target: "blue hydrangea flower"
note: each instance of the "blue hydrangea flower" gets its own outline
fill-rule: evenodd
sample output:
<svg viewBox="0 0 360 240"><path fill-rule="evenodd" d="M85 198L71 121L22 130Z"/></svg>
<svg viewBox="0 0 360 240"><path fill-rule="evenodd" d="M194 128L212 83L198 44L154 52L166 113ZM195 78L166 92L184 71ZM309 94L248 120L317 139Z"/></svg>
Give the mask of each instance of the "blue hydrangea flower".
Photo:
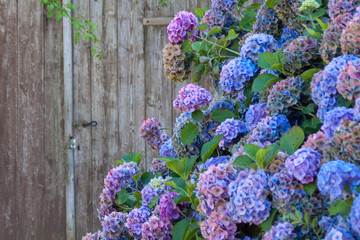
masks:
<svg viewBox="0 0 360 240"><path fill-rule="evenodd" d="M283 171L276 173L270 177L268 182L269 188L272 193L274 200L273 198L273 203L276 202L278 206L286 203L290 201L292 196L294 195L295 190L293 185L292 184L292 177L289 173L285 171Z"/></svg>
<svg viewBox="0 0 360 240"><path fill-rule="evenodd" d="M231 11L236 5L238 1L239 0L212 0L212 9L224 11Z"/></svg>
<svg viewBox="0 0 360 240"><path fill-rule="evenodd" d="M165 178L165 180L161 175L160 177L151 179L151 181L143 188L141 192L142 198L142 202L144 206L149 206L154 197L159 196L163 194L170 189L169 188L169 187L164 184L169 180L169 178Z"/></svg>
<svg viewBox="0 0 360 240"><path fill-rule="evenodd" d="M255 63L250 59L246 59L238 57L229 61L226 65L224 65L221 71L220 76L219 84L221 89L227 93L234 93L243 90L245 87L245 83L249 81L253 77L255 76L258 70Z"/></svg>
<svg viewBox="0 0 360 240"><path fill-rule="evenodd" d="M349 239L350 240L354 240L354 238L352 237L350 220L339 215L336 215L332 217L324 216L322 217L318 224L322 229L322 233L325 235L325 239L330 240L336 239L345 240Z"/></svg>
<svg viewBox="0 0 360 240"><path fill-rule="evenodd" d="M135 208L131 211L129 213L126 218L127 220L125 225L129 231L130 236L135 237L135 239L140 239L141 237L141 230L143 223L144 223L148 220L151 215L151 213L150 209L144 206L139 207L141 208Z"/></svg>
<svg viewBox="0 0 360 240"><path fill-rule="evenodd" d="M288 43L293 40L299 37L300 35L298 31L290 29L286 27L283 30L282 34L278 43L279 48L284 47L286 47L287 43Z"/></svg>
<svg viewBox="0 0 360 240"><path fill-rule="evenodd" d="M264 236L263 235L263 240L278 240L295 239L296 235L296 234L293 233L294 229L293 225L288 222L283 222L285 223L279 223L275 226L272 226L270 231L266 232Z"/></svg>
<svg viewBox="0 0 360 240"><path fill-rule="evenodd" d="M355 100L354 115L354 119L356 122L360 122L360 97Z"/></svg>
<svg viewBox="0 0 360 240"><path fill-rule="evenodd" d="M360 195L358 195L355 199L353 203L353 205L350 214L350 218L351 224L353 231L358 235L356 236L360 237Z"/></svg>
<svg viewBox="0 0 360 240"><path fill-rule="evenodd" d="M103 224L103 233L106 238L110 240L114 239L119 239L120 236L121 238L121 235L125 235L126 231L125 224L126 219L124 214L120 212L112 212L109 216L105 216Z"/></svg>
<svg viewBox="0 0 360 240"><path fill-rule="evenodd" d="M355 165L351 163L347 163L341 160L337 160L335 161L331 161L326 163L322 165L319 172L317 176L318 178L317 185L322 194L329 196L332 200L342 198L344 194L344 186L346 185L350 187L349 191L354 193L356 189L360 184L360 170Z"/></svg>
<svg viewBox="0 0 360 240"><path fill-rule="evenodd" d="M250 132L251 131L255 128L260 121L262 119L266 117L267 115L265 110L266 104L267 103L258 103L260 104L256 104L250 105L246 113L245 114L245 118L247 130Z"/></svg>
<svg viewBox="0 0 360 240"><path fill-rule="evenodd" d="M159 153L160 151L160 156L167 157L177 157L177 155L175 151L173 146L172 145L172 140L170 137L170 139L165 142L165 143L161 145L160 149Z"/></svg>
<svg viewBox="0 0 360 240"><path fill-rule="evenodd" d="M224 134L222 139L219 143L219 147L223 149L224 149L230 146L238 140L240 136L246 133L246 127L244 123L240 120L236 120L233 118L229 119L228 119L223 122L217 127L216 131L216 135Z"/></svg>
<svg viewBox="0 0 360 240"><path fill-rule="evenodd" d="M275 9L266 7L265 4L262 4L256 15L256 20L253 26L253 29L255 33L259 33L268 34L275 36L277 38L280 36L281 32L281 27L282 23L276 15Z"/></svg>
<svg viewBox="0 0 360 240"><path fill-rule="evenodd" d="M272 35L262 34L254 34L246 39L240 51L241 57L245 59L250 58L253 62L257 63L258 58L259 54L266 52L274 52L278 50L278 44L274 37Z"/></svg>
<svg viewBox="0 0 360 240"><path fill-rule="evenodd" d="M341 228L337 229L332 228L329 233L325 236L324 240L355 240L352 235L351 232L347 232L347 231Z"/></svg>
<svg viewBox="0 0 360 240"><path fill-rule="evenodd" d="M285 165L288 172L291 175L302 183L307 184L314 181L314 177L316 176L318 168L320 167L320 163L322 158L321 154L311 148L300 148L292 155L286 160Z"/></svg>
<svg viewBox="0 0 360 240"><path fill-rule="evenodd" d="M218 166L220 164L224 164L229 162L230 158L230 156L219 156L217 157L210 158L205 162L204 167L205 169L209 169L212 166Z"/></svg>
<svg viewBox="0 0 360 240"><path fill-rule="evenodd" d="M347 119L354 120L354 109L350 109L343 107L337 107L332 110L326 113L324 119L324 123L321 128L325 134L329 139L332 138L336 129L340 124L342 119L349 118Z"/></svg>

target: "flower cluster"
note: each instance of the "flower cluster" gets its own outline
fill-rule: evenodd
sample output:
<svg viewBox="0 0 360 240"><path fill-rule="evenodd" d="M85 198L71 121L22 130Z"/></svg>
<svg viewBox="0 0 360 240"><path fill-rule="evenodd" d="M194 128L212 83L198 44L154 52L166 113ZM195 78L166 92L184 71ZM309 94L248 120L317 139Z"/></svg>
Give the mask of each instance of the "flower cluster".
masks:
<svg viewBox="0 0 360 240"><path fill-rule="evenodd" d="M167 157L177 157L177 155L175 151L173 146L172 145L172 139L170 138L169 140L165 141L165 143L161 145L160 150L159 149L160 156Z"/></svg>
<svg viewBox="0 0 360 240"><path fill-rule="evenodd" d="M354 232L360 237L360 195L356 197L353 203L353 205L350 214L351 225Z"/></svg>
<svg viewBox="0 0 360 240"><path fill-rule="evenodd" d="M258 12L257 11L256 21L253 26L253 29L255 33L262 33L272 35L279 38L280 34L281 22L277 17L274 9L266 7L264 3L260 8Z"/></svg>
<svg viewBox="0 0 360 240"><path fill-rule="evenodd" d="M319 222L319 226L322 228L322 232L325 236L324 240L325 239L327 240L338 239L344 239L354 240L354 239L351 232L351 228L350 221L339 215L334 215L336 216L332 217L323 216Z"/></svg>
<svg viewBox="0 0 360 240"><path fill-rule="evenodd" d="M247 223L260 224L268 218L270 213L271 202L267 199L268 191L268 180L266 175L263 170L258 170L256 173L253 169L249 171L241 171L238 176L236 180L231 182L229 185L229 193L230 197L229 206L229 211L233 220L238 223Z"/></svg>
<svg viewBox="0 0 360 240"><path fill-rule="evenodd" d="M318 168L320 167L320 163L322 158L321 154L311 148L300 148L292 155L286 160L285 165L288 172L290 174L299 181L304 184L307 184L314 181L314 177L316 176Z"/></svg>
<svg viewBox="0 0 360 240"><path fill-rule="evenodd" d="M144 138L150 148L155 149L159 149L163 143L169 139L169 138L165 133L161 133L161 125L159 121L155 118L150 118L148 119L143 121L140 128L140 136Z"/></svg>
<svg viewBox="0 0 360 240"><path fill-rule="evenodd" d="M205 163L203 167L206 169L208 169L212 166L216 166L215 167L221 164L224 164L229 162L230 158L230 156L219 156L217 157L209 158Z"/></svg>
<svg viewBox="0 0 360 240"><path fill-rule="evenodd" d="M139 207L141 208L135 208L131 211L129 213L126 217L126 224L125 224L129 232L130 236L137 238L140 238L142 233L142 225L148 220L151 215L151 213L150 209L144 206Z"/></svg>
<svg viewBox="0 0 360 240"><path fill-rule="evenodd" d="M185 11L180 11L170 23L167 28L168 38L170 42L174 44L178 44L184 42L188 37L187 33L193 33L194 29L198 26L198 22L196 17L193 13ZM190 37L191 41L196 41L196 37ZM193 34L197 35L197 32Z"/></svg>
<svg viewBox="0 0 360 240"><path fill-rule="evenodd" d="M297 17L294 15L299 13L299 9L301 6L301 1L299 0L290 0L286 1L280 1L274 8L278 16L282 21L287 22L289 23L290 22L295 20L293 19Z"/></svg>
<svg viewBox="0 0 360 240"><path fill-rule="evenodd" d="M291 106L295 105L298 102L302 88L303 83L303 79L299 77L290 77L286 79L276 83L272 88L269 95L267 99L266 111L268 115L287 114L289 111Z"/></svg>
<svg viewBox="0 0 360 240"><path fill-rule="evenodd" d="M168 170L167 166L166 168L166 163L163 161L157 158L153 158L152 162L151 160L151 164L150 168L151 172L155 175L157 175L157 173L159 173L163 174L167 172Z"/></svg>
<svg viewBox="0 0 360 240"><path fill-rule="evenodd" d="M281 114L280 115L272 116L267 116L260 121L249 137L249 143L259 142L261 143L270 142L274 142L278 140L279 139L281 135L285 134L291 127L289 122L286 116Z"/></svg>
<svg viewBox="0 0 360 240"><path fill-rule="evenodd" d="M161 219L153 214L142 226L142 240L170 240L171 238L171 234L173 226L169 219Z"/></svg>
<svg viewBox="0 0 360 240"><path fill-rule="evenodd" d="M293 39L294 40L299 37L299 32L295 30L290 29L286 27L285 27L282 32L280 39L278 42L279 47L281 47L285 48L289 42L290 43Z"/></svg>
<svg viewBox="0 0 360 240"><path fill-rule="evenodd" d="M360 185L360 169L355 166L355 165L351 163L347 163L341 160L337 160L335 161L331 161L326 163L322 165L319 172L317 176L318 178L317 185L322 194L330 196L332 200L333 199L341 198L345 195L344 190L345 184L350 188L349 192L354 192L356 188Z"/></svg>
<svg viewBox="0 0 360 240"><path fill-rule="evenodd" d="M288 154L282 151L279 151L277 155L275 157L270 163L267 168L267 173L271 175L282 171L285 170L285 163L286 159L290 156Z"/></svg>
<svg viewBox="0 0 360 240"><path fill-rule="evenodd" d="M104 240L106 239L103 234L101 230L97 231L99 232L93 233L87 233L84 237L83 235L82 240Z"/></svg>
<svg viewBox="0 0 360 240"><path fill-rule="evenodd" d="M161 175L160 177L151 179L151 181L143 188L141 192L142 198L142 202L144 206L148 206L155 197L163 194L170 188L164 184L169 180L169 178L165 178L165 180Z"/></svg>
<svg viewBox="0 0 360 240"><path fill-rule="evenodd" d="M311 10L316 9L320 7L320 5L317 1L313 0L305 0L302 4L300 8L299 9L300 12L305 12Z"/></svg>
<svg viewBox="0 0 360 240"><path fill-rule="evenodd" d="M293 239L297 236L293 233L294 229L293 225L288 222L283 222L285 223L280 223L275 226L272 226L271 230L268 232L266 232L263 238L263 240L278 240Z"/></svg>
<svg viewBox="0 0 360 240"><path fill-rule="evenodd" d="M219 147L223 149L224 149L235 143L239 138L241 135L246 133L246 127L244 123L240 120L236 120L234 118L228 119L223 122L217 127L216 131L216 135L224 134L222 139L219 143Z"/></svg>
<svg viewBox="0 0 360 240"><path fill-rule="evenodd" d="M255 128L260 121L262 119L266 117L267 115L265 110L266 104L267 103L258 103L260 104L256 104L250 105L246 113L245 114L245 118L247 130L250 132L251 131Z"/></svg>
<svg viewBox="0 0 360 240"><path fill-rule="evenodd" d="M288 172L284 171L281 171L274 174L274 175L270 177L268 182L269 188L274 198L272 203L275 203L280 206L290 201L295 191L292 182L292 177Z"/></svg>
<svg viewBox="0 0 360 240"><path fill-rule="evenodd" d="M212 95L205 89L199 86L197 86L193 84L188 84L188 85L180 89L176 99L174 100L173 104L174 108L182 112L186 112L187 111L192 112L208 105L212 100Z"/></svg>
<svg viewBox="0 0 360 240"><path fill-rule="evenodd" d="M212 0L212 9L224 11L231 11L236 5L238 1L239 0Z"/></svg>
<svg viewBox="0 0 360 240"><path fill-rule="evenodd" d="M359 1L355 0L329 0L328 5L329 10L328 11L329 15L331 18L335 18L338 16L346 14L346 13L353 14L355 13L357 6L359 6L360 5Z"/></svg>
<svg viewBox="0 0 360 240"><path fill-rule="evenodd" d="M274 52L279 49L278 48L278 44L274 37L272 35L262 34L254 34L246 39L240 51L241 57L245 59L250 58L253 62L257 62L259 54L266 52Z"/></svg>
<svg viewBox="0 0 360 240"><path fill-rule="evenodd" d="M174 192L170 192L160 197L159 202L155 209L155 212L158 213L160 218L162 219L166 218L170 220L174 220L180 217L180 210L178 207L184 208L189 204L185 203L182 203L177 206L174 199L175 196L179 195L178 193Z"/></svg>
<svg viewBox="0 0 360 240"><path fill-rule="evenodd" d="M218 220L211 218L210 218L200 223L200 227L202 236L206 239L220 239L218 240L234 239L234 236L237 228L235 223L231 221L230 217L226 214L225 216L221 218L220 224Z"/></svg>
<svg viewBox="0 0 360 240"><path fill-rule="evenodd" d="M221 27L224 25L225 21L226 14L223 11L219 10L211 9L206 11L202 19L201 20L200 24L206 24L209 26L208 29L209 31L212 27L219 26L217 27Z"/></svg>
<svg viewBox="0 0 360 240"><path fill-rule="evenodd" d="M285 70L294 73L300 73L302 69L312 65L320 60L321 58L319 54L319 45L317 41L309 37L301 36L296 39L291 41L283 51L285 56L284 65Z"/></svg>
<svg viewBox="0 0 360 240"><path fill-rule="evenodd" d="M349 62L341 72L338 78L338 81L336 86L339 93L345 98L351 101L352 100L357 98L360 97L360 58L357 59ZM359 31L360 33L360 28Z"/></svg>
<svg viewBox="0 0 360 240"><path fill-rule="evenodd" d="M354 115L354 120L358 122L360 122L360 98L358 98L355 100Z"/></svg>
<svg viewBox="0 0 360 240"><path fill-rule="evenodd" d="M120 239L118 238L122 236L120 235L125 235L126 230L125 225L125 223L126 219L124 214L120 212L113 212L109 215L105 216L103 224L103 233L107 240L108 239Z"/></svg>
<svg viewBox="0 0 360 240"><path fill-rule="evenodd" d="M354 109L350 109L343 107L337 107L332 110L328 112L325 114L324 123L321 128L327 137L329 138L333 137L333 135L336 129L340 124L342 120L348 118L346 119L354 120Z"/></svg>
<svg viewBox="0 0 360 240"><path fill-rule="evenodd" d="M251 78L255 76L258 70L255 63L251 60L242 58L239 57L231 60L223 67L220 76L219 84L222 90L227 93L231 93L243 90L246 82L248 82Z"/></svg>
<svg viewBox="0 0 360 240"><path fill-rule="evenodd" d="M180 82L186 80L190 71L190 67L191 65L188 59L189 58L186 54L182 52L182 48L181 44L176 44L168 43L164 48L162 51L162 56L165 73L166 76L170 79L175 82Z"/></svg>
<svg viewBox="0 0 360 240"><path fill-rule="evenodd" d="M328 139L324 133L325 132L319 131L315 133L308 136L308 138L304 144L303 144L302 148L311 148L318 152L324 156L327 149L327 145Z"/></svg>
<svg viewBox="0 0 360 240"><path fill-rule="evenodd" d="M360 16L358 16L348 22L346 27L342 32L340 40L342 52L344 54L360 54ZM360 12L360 7L359 9L359 14Z"/></svg>

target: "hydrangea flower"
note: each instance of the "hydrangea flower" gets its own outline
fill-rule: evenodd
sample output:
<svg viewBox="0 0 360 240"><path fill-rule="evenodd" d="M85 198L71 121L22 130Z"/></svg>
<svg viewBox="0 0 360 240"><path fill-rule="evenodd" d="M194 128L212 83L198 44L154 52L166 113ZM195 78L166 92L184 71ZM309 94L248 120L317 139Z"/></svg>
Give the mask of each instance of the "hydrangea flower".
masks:
<svg viewBox="0 0 360 240"><path fill-rule="evenodd" d="M241 135L246 133L246 127L244 123L240 120L236 120L233 118L229 119L228 119L223 122L217 127L216 131L216 135L224 134L222 139L219 143L219 147L223 149L227 148L237 141Z"/></svg>
<svg viewBox="0 0 360 240"><path fill-rule="evenodd" d="M320 167L320 163L322 158L321 154L311 148L300 148L292 155L286 160L285 165L288 172L291 175L302 183L307 184L314 181L314 177L316 176L318 168Z"/></svg>
<svg viewBox="0 0 360 240"><path fill-rule="evenodd" d="M143 121L140 127L140 136L145 139L145 140L150 148L155 149L159 149L162 144L170 138L164 133L161 133L161 128L160 130L161 125L159 121L155 118L154 117Z"/></svg>
<svg viewBox="0 0 360 240"><path fill-rule="evenodd" d="M216 166L215 167L221 164L224 164L229 162L230 160L230 156L216 156L218 157L214 157L207 159L203 167L206 169L208 169L212 166Z"/></svg>
<svg viewBox="0 0 360 240"><path fill-rule="evenodd" d="M271 175L282 171L285 170L285 163L286 159L290 156L288 154L282 151L279 151L277 155L275 157L269 164L266 170L267 173Z"/></svg>
<svg viewBox="0 0 360 240"><path fill-rule="evenodd" d="M178 44L184 42L188 37L187 32L188 32L192 33L197 26L198 26L198 22L196 17L193 13L185 11L180 11L170 23L167 28L168 38L170 42L174 44ZM196 38L193 37L189 39L193 40L191 41L196 41Z"/></svg>
<svg viewBox="0 0 360 240"><path fill-rule="evenodd" d="M278 50L278 44L274 37L272 35L262 34L254 34L246 39L244 43L241 48L240 53L242 58L245 59L250 58L253 62L257 63L258 58L259 54L266 52L274 52Z"/></svg>
<svg viewBox="0 0 360 240"><path fill-rule="evenodd" d="M252 143L257 142L264 143L268 141L269 142L273 142L277 141L280 137L282 135L286 133L291 127L289 122L286 116L281 114L274 116L267 116L260 121L249 137L248 143Z"/></svg>
<svg viewBox="0 0 360 240"><path fill-rule="evenodd" d="M126 218L126 224L125 224L129 232L130 236L134 237L135 239L139 239L141 238L142 228L143 223L144 223L148 220L151 215L151 213L150 209L144 206L139 207L141 208L136 208L136 207L131 211L129 213Z"/></svg>
<svg viewBox="0 0 360 240"><path fill-rule="evenodd" d="M149 206L154 197L159 196L163 194L168 190L169 190L169 187L164 184L170 179L168 177L164 179L161 175L160 177L151 179L151 181L143 188L141 192L142 198L142 202L144 206Z"/></svg>
<svg viewBox="0 0 360 240"><path fill-rule="evenodd" d="M344 54L360 54L360 16L357 16L348 22L345 29L343 29L340 39L342 52Z"/></svg>
<svg viewBox="0 0 360 240"><path fill-rule="evenodd" d="M217 109L222 109L229 110L234 113L235 113L235 109L236 103L233 99L224 97L221 98L223 99L217 100L214 99L212 103L209 106L209 110L210 108L212 113L213 112Z"/></svg>
<svg viewBox="0 0 360 240"><path fill-rule="evenodd" d="M160 153L160 156L167 157L177 157L177 155L175 151L173 146L172 145L172 140L170 137L170 139L165 142L165 143L161 145L159 153Z"/></svg>
<svg viewBox="0 0 360 240"><path fill-rule="evenodd" d="M280 1L274 8L275 11L279 18L283 21L288 23L294 22L294 21L297 16L294 15L296 14L299 14L299 9L301 6L301 1L299 0L289 0L287 1ZM292 29L297 29L295 28L294 28ZM295 12L295 14L294 13L292 12Z"/></svg>
<svg viewBox="0 0 360 240"><path fill-rule="evenodd" d="M360 97L355 100L354 115L354 120L358 122L360 122Z"/></svg>
<svg viewBox="0 0 360 240"><path fill-rule="evenodd" d="M179 211L183 208L187 207L189 205L188 202L184 203L176 204L174 198L175 196L179 195L178 193L174 192L170 192L166 194L165 194L160 197L159 202L155 209L155 214L156 212L159 216L161 220L165 218L171 220L179 219L180 215Z"/></svg>
<svg viewBox="0 0 360 240"><path fill-rule="evenodd" d="M281 32L281 22L276 15L275 11L273 8L269 8L264 5L266 4L262 4L256 15L256 20L253 26L253 29L255 33L262 33L272 35L275 37L279 37Z"/></svg>
<svg viewBox="0 0 360 240"><path fill-rule="evenodd" d="M99 232L93 233L87 233L84 237L83 235L82 240L106 240L106 239L101 230L97 231Z"/></svg>
<svg viewBox="0 0 360 240"><path fill-rule="evenodd" d="M229 185L229 190L230 200L228 205L230 214L233 221L237 223L245 223L260 224L268 218L270 213L271 202L267 198L268 192L267 187L268 189L267 177L264 171L261 169L256 172L254 170L246 171L241 171L238 176L236 180L231 182Z"/></svg>
<svg viewBox="0 0 360 240"><path fill-rule="evenodd" d="M294 40L298 38L300 34L297 30L293 30L286 27L285 27L282 32L280 39L278 42L278 46L284 48L286 48L287 44L293 40Z"/></svg>
<svg viewBox="0 0 360 240"><path fill-rule="evenodd" d="M260 104L256 104L250 105L248 109L245 114L245 118L247 130L250 132L251 131L255 128L260 121L262 119L266 117L267 115L265 110L266 104L267 103L258 103Z"/></svg>
<svg viewBox="0 0 360 240"><path fill-rule="evenodd" d="M237 228L235 223L231 221L230 217L229 216L225 216L221 219L220 223L217 219L210 218L204 221L200 222L200 228L202 236L206 239L213 239L226 240L235 239L234 236Z"/></svg>
<svg viewBox="0 0 360 240"><path fill-rule="evenodd" d="M286 79L281 81L274 84L267 99L266 112L270 115L285 114L289 113L290 109L289 108L297 103L300 98L300 94L302 89L303 82L304 82L302 78L298 77L289 77Z"/></svg>
<svg viewBox="0 0 360 240"><path fill-rule="evenodd" d="M109 216L105 216L103 224L103 233L106 238L110 240L111 239L118 239L121 235L126 233L125 223L126 219L124 214L120 212L112 212Z"/></svg>
<svg viewBox="0 0 360 240"><path fill-rule="evenodd" d="M354 120L354 109L350 109L343 107L337 107L332 110L328 112L325 114L324 123L321 128L325 134L329 139L333 136L334 132L336 129L340 124L341 120L347 118L351 120Z"/></svg>
<svg viewBox="0 0 360 240"><path fill-rule="evenodd" d="M350 221L346 218L343 217L339 215L336 215L332 217L323 216L319 222L318 225L322 228L322 232L325 236L325 238L323 239L330 240L336 239L345 240L354 240L354 239L351 232L351 228Z"/></svg>
<svg viewBox="0 0 360 240"><path fill-rule="evenodd" d="M319 45L317 41L313 38L304 36L301 36L288 43L286 47L283 52L285 57L284 64L284 69L292 73L300 73L301 70L318 62L322 58L319 54Z"/></svg>
<svg viewBox="0 0 360 240"><path fill-rule="evenodd" d="M303 0L301 7L299 9L300 12L304 12L314 10L312 9L316 9L320 7L320 4L314 0L305 0L304 2Z"/></svg>
<svg viewBox="0 0 360 240"><path fill-rule="evenodd" d="M238 1L239 0L212 0L212 9L224 11L231 11L236 5Z"/></svg>
<svg viewBox="0 0 360 240"><path fill-rule="evenodd" d="M294 229L293 225L288 222L283 222L285 223L279 223L275 226L272 226L270 231L266 232L263 238L263 240L278 240L295 239L296 235L296 234L293 233Z"/></svg>
<svg viewBox="0 0 360 240"><path fill-rule="evenodd" d="M171 235L173 226L169 219L161 219L153 214L142 226L142 240L171 240Z"/></svg>
<svg viewBox="0 0 360 240"><path fill-rule="evenodd" d="M162 56L165 73L166 76L170 79L175 82L181 82L187 79L190 72L191 62L190 60L189 62L189 55L183 53L181 44L176 44L168 43L164 48L162 51Z"/></svg>
<svg viewBox="0 0 360 240"><path fill-rule="evenodd" d="M101 222L103 222L104 217L108 215L112 212L116 210L113 205L113 203L114 199L112 199L113 193L108 190L109 189L104 188L102 192L99 197L100 200L99 207L97 210L98 214L98 217Z"/></svg>
<svg viewBox="0 0 360 240"><path fill-rule="evenodd" d="M276 202L277 204L276 205L280 206L285 204L290 201L294 193L295 192L294 187L292 184L292 177L289 173L285 171L281 171L276 173L272 176L269 179L268 183L270 191L271 191L274 198L272 203Z"/></svg>
<svg viewBox="0 0 360 240"><path fill-rule="evenodd" d="M199 86L197 86L193 84L188 84L188 85L180 89L176 99L174 100L173 104L174 108L182 112L186 112L187 111L192 112L208 105L212 100L212 95L205 89Z"/></svg>
<svg viewBox="0 0 360 240"><path fill-rule="evenodd" d="M328 13L329 15L332 19L338 17L336 16L347 14L345 13L354 14L355 12L358 5L359 7L359 1L355 0L329 0L328 5Z"/></svg>
<svg viewBox="0 0 360 240"><path fill-rule="evenodd" d="M353 205L350 214L350 219L352 228L355 233L360 237L360 195L358 195L355 199L353 203Z"/></svg>
<svg viewBox="0 0 360 240"><path fill-rule="evenodd" d="M258 70L255 63L249 59L244 59L239 57L229 61L226 65L224 65L220 74L220 78L219 83L221 89L227 93L232 93L243 90L245 87L245 83L249 81L253 77L255 76Z"/></svg>
<svg viewBox="0 0 360 240"><path fill-rule="evenodd" d="M303 145L302 148L311 148L318 152L324 156L327 148L327 145L326 145L329 139L326 136L323 132L319 130L318 132L309 135L308 138Z"/></svg>
<svg viewBox="0 0 360 240"><path fill-rule="evenodd" d="M163 173L165 173L169 170L168 169L166 166L166 163L163 161L157 158L153 158L153 160L151 162L150 170L156 177L157 173L165 174Z"/></svg>
<svg viewBox="0 0 360 240"><path fill-rule="evenodd" d="M349 62L343 69L338 77L338 79L336 87L339 93L345 98L351 101L352 100L357 98L360 97L360 58L357 59Z"/></svg>
<svg viewBox="0 0 360 240"><path fill-rule="evenodd" d="M319 189L323 195L328 195L332 199L342 198L344 194L344 186L346 185L350 187L350 192L354 192L356 189L356 187L360 185L360 170L355 165L351 163L347 163L341 160L337 160L335 161L331 161L323 164L321 167L317 177L318 177L317 185Z"/></svg>
<svg viewBox="0 0 360 240"><path fill-rule="evenodd" d="M356 59L356 56L352 55L346 55L335 58L325 67L324 71L321 71L315 74L312 80L311 85L311 91L312 101L319 106L319 110L317 114L320 119L323 120L325 116L325 113L329 111L337 106L337 101L339 94L336 88L337 80L340 73L345 66L348 62Z"/></svg>

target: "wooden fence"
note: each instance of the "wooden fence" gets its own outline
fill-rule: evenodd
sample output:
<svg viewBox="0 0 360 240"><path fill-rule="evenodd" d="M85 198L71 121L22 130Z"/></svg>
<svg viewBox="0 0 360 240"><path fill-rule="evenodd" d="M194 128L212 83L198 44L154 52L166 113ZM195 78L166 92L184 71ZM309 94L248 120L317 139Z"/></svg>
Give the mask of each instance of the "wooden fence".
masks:
<svg viewBox="0 0 360 240"><path fill-rule="evenodd" d="M101 228L97 217L98 197L103 186L103 180L110 168L115 166L114 162L129 151L144 152L142 168L148 168L150 160L157 153L147 148L138 133L140 124L145 118L156 117L166 127L172 127L177 114L172 107L172 101L175 97L179 88L187 83L174 84L163 75L161 50L167 42L166 25L160 23L152 18L171 18L180 10L194 11L196 7L203 7L210 4L211 0L173 0L173 4L166 8L159 7L156 0L72 0L79 10L75 13L90 19L98 27L100 35L108 52L103 60L91 57L92 44L81 42L74 46L71 36L72 32L67 30L68 23L46 18L46 14L39 0L0 0L0 53L1 59L0 84L0 236L4 239L79 239L87 232L96 231ZM97 121L97 127L74 127L72 122ZM76 150L69 149L70 136L77 140ZM211 82L202 82L201 85L210 88Z"/></svg>

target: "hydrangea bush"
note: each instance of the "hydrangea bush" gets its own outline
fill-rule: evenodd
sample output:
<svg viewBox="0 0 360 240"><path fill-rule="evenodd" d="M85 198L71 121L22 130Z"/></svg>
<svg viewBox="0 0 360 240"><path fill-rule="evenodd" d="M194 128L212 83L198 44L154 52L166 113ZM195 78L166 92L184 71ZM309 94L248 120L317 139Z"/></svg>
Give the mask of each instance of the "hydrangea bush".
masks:
<svg viewBox="0 0 360 240"><path fill-rule="evenodd" d="M140 169L141 154L131 152L123 156L116 166L105 176L104 188L99 197L98 214L102 227L98 232L85 234L83 240L135 239L142 240L242 239L247 240L340 239L345 240L360 239L360 47L359 43L360 9L358 0L331 0L327 1L307 0L267 0L263 5L246 4L247 0L209 0L207 9L196 8L194 12L180 11L167 27L168 41L162 52L165 75L173 82L190 81L180 89L176 99L168 99L179 112L170 136L166 135L157 118L149 118L140 124L140 134L156 157L151 160L150 169ZM201 80L213 82L214 89L204 89L197 83Z"/></svg>

